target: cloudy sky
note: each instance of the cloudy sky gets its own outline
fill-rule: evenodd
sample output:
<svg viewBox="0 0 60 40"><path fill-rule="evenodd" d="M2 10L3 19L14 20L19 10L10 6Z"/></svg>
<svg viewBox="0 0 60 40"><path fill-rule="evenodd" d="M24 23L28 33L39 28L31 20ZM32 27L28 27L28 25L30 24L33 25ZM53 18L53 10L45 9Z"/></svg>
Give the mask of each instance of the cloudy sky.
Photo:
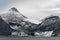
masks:
<svg viewBox="0 0 60 40"><path fill-rule="evenodd" d="M42 19L50 15L56 15L60 16L60 0L0 0L0 13L7 12L8 10L9 9L13 7L16 7L20 12L21 13L29 18L34 19Z"/></svg>

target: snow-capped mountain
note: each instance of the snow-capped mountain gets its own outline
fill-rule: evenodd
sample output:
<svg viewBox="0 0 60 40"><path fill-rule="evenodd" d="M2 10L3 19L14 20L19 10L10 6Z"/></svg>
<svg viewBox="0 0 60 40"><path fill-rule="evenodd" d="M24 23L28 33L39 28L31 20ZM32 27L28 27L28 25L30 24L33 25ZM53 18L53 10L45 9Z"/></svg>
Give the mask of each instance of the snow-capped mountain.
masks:
<svg viewBox="0 0 60 40"><path fill-rule="evenodd" d="M21 13L14 7L10 9L8 9L10 10L6 13L0 15L5 21L13 21L17 22L15 21L20 22L21 20L30 22L35 24L39 24L40 22L39 21L34 19L30 19L25 16Z"/></svg>
<svg viewBox="0 0 60 40"><path fill-rule="evenodd" d="M14 6L13 8L9 9L10 10L6 13L1 15L2 18L6 21L20 21L26 19L28 17L26 17L19 12Z"/></svg>
<svg viewBox="0 0 60 40"><path fill-rule="evenodd" d="M36 24L32 22L27 20L28 18L20 13L14 6L13 8L9 9L9 11L7 13L3 14L0 15L3 19L3 20L9 24L11 28L16 30L23 31L27 33L29 33L29 31L27 31L32 29L33 31L33 28Z"/></svg>
<svg viewBox="0 0 60 40"><path fill-rule="evenodd" d="M12 15L14 15L19 18L23 19L28 18L22 14L14 7L13 8L9 9L8 13Z"/></svg>

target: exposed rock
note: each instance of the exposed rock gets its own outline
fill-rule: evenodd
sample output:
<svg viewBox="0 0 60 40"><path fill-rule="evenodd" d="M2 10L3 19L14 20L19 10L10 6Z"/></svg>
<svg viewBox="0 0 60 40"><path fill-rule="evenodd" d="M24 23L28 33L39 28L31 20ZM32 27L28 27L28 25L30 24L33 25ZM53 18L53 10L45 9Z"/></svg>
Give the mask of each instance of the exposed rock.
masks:
<svg viewBox="0 0 60 40"><path fill-rule="evenodd" d="M0 35L6 35L4 36L9 35L11 35L11 32L14 30L12 29L11 29L9 24L7 24L0 16Z"/></svg>
<svg viewBox="0 0 60 40"><path fill-rule="evenodd" d="M44 32L47 31L53 31L53 33L51 34L60 35L60 18L57 16L53 16L46 18L42 21L43 22L38 25L38 29L36 29Z"/></svg>

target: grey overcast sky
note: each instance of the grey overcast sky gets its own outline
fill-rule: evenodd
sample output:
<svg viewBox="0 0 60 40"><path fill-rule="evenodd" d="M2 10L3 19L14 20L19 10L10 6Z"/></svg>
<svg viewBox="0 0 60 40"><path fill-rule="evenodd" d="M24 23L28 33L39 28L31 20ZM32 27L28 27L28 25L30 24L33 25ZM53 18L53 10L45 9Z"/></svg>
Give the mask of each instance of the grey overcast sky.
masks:
<svg viewBox="0 0 60 40"><path fill-rule="evenodd" d="M56 15L60 16L60 0L0 0L0 13L7 12L8 10L9 9L13 7L16 7L20 12L21 13L29 18L34 19L42 19L50 15Z"/></svg>

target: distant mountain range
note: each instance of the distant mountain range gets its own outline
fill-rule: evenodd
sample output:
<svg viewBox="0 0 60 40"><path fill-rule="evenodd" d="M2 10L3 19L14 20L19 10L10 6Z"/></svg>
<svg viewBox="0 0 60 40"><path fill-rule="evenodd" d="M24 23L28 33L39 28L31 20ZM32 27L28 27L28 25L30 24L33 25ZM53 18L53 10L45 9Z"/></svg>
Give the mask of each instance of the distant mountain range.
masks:
<svg viewBox="0 0 60 40"><path fill-rule="evenodd" d="M60 35L60 18L57 16L53 16L47 17L40 22L38 23L40 24L36 24L30 21L31 20L26 20L29 18L27 17L22 14L14 7L10 9L9 10L7 13L3 14L0 15L2 19L8 27L7 26L8 29L7 30L11 29L12 30L21 32L22 31L28 34L29 35L34 35L34 32L42 32L49 31L53 31L52 35L53 34L55 35L53 36ZM4 24L0 24L1 25L5 25ZM1 28L3 26L0 27ZM1 20L1 19L0 18L0 20ZM5 27L4 26L4 28L5 28ZM10 27L10 28L9 29L9 27Z"/></svg>

